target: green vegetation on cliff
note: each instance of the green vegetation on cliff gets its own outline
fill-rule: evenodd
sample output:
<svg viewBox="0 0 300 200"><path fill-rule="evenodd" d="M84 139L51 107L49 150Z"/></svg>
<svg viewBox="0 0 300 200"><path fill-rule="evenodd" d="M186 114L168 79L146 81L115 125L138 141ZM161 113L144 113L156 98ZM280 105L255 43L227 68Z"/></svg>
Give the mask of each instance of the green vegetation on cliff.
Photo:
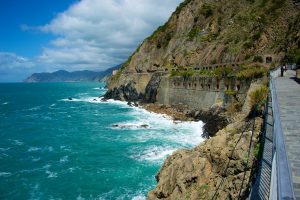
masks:
<svg viewBox="0 0 300 200"><path fill-rule="evenodd" d="M179 76L188 77L196 75L199 75L208 77L229 78L235 78L241 80L249 80L261 78L266 75L267 75L268 70L266 67L259 65L243 65L240 67L234 67L236 68L230 67L222 67L210 70L206 69L199 70L195 70L191 68L187 68L187 70L171 71L170 75L173 76ZM184 67L179 67L179 69L184 69Z"/></svg>
<svg viewBox="0 0 300 200"><path fill-rule="evenodd" d="M267 55L272 57L273 66L280 62L285 58L289 61L299 62L299 42L300 34L299 30L300 24L300 20L299 7L295 6L292 0L222 0L218 1L208 0L186 0L179 5L170 18L165 24L159 27L147 38L143 42L135 52L131 55L123 66L122 72L112 79L113 82L109 88L116 87L125 83L123 80L130 81L130 75L122 73L126 71L144 73L149 71L162 70L176 66L189 66L193 67L197 66L222 63L246 61L249 62L257 62L265 64Z"/></svg>

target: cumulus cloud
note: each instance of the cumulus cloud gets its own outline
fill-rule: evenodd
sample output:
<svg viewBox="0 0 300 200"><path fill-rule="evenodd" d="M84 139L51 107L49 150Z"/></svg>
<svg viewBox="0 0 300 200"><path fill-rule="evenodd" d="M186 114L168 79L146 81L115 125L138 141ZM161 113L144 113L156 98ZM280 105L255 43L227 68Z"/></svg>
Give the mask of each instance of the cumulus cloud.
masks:
<svg viewBox="0 0 300 200"><path fill-rule="evenodd" d="M87 68L88 69L103 69L124 62L137 46L160 25L164 23L182 0L87 0L83 0L75 4L52 20L49 24L39 27L41 31L54 34L59 37L51 42L52 46L45 49L43 53L39 58L39 61L54 65L67 66L73 69Z"/></svg>
<svg viewBox="0 0 300 200"><path fill-rule="evenodd" d="M159 26L165 23L171 14L182 0L86 0L82 0L70 6L66 11L59 14L47 24L35 27L24 24L20 27L24 31L40 30L40 32L53 34L57 37L52 41L43 49L42 54L30 59L17 56L18 55L10 54L10 61L15 63L11 65L7 64L9 61L1 67L2 63L0 63L1 71L5 68L18 68L22 70L25 68L35 69L37 71L53 71L59 69L65 69L70 71L87 69L94 70L102 70L124 62L137 46ZM16 59L14 62L13 57Z"/></svg>

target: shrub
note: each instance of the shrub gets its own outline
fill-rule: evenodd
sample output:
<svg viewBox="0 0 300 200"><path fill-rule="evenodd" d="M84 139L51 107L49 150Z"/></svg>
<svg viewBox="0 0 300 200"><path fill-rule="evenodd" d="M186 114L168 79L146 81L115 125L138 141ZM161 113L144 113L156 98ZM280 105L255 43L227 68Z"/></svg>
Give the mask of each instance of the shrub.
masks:
<svg viewBox="0 0 300 200"><path fill-rule="evenodd" d="M188 39L191 40L199 34L200 30L198 27L193 27L189 33L188 34Z"/></svg>
<svg viewBox="0 0 300 200"><path fill-rule="evenodd" d="M247 67L243 67L238 73L237 71L236 77L241 80L242 79L255 79L260 78L267 74L267 69L265 67L261 66L245 66Z"/></svg>
<svg viewBox="0 0 300 200"><path fill-rule="evenodd" d="M268 93L268 88L264 85L261 86L261 87L257 89L250 93L250 104L252 109L255 110L260 111L262 106L264 103L267 97Z"/></svg>
<svg viewBox="0 0 300 200"><path fill-rule="evenodd" d="M236 101L232 103L231 103L226 109L229 114L233 114L240 111L242 107L241 103L237 101Z"/></svg>
<svg viewBox="0 0 300 200"><path fill-rule="evenodd" d="M262 56L256 55L255 57L254 55L253 62L258 62L262 63L263 61L263 60Z"/></svg>
<svg viewBox="0 0 300 200"><path fill-rule="evenodd" d="M231 75L232 75L233 71L234 70L230 67L220 67L222 68L218 68L214 70L215 77L216 76L220 78L225 78Z"/></svg>
<svg viewBox="0 0 300 200"><path fill-rule="evenodd" d="M230 89L226 90L225 93L226 95L235 96L237 93L237 91Z"/></svg>
<svg viewBox="0 0 300 200"><path fill-rule="evenodd" d="M177 71L171 71L171 75L172 77L175 76L179 76L181 74Z"/></svg>
<svg viewBox="0 0 300 200"><path fill-rule="evenodd" d="M298 64L296 65L300 65L300 48L295 48L291 50L287 53L286 58L287 62L292 62Z"/></svg>
<svg viewBox="0 0 300 200"><path fill-rule="evenodd" d="M189 71L171 71L171 76L182 76L186 79L187 78L194 75L196 73L192 70L187 70Z"/></svg>
<svg viewBox="0 0 300 200"><path fill-rule="evenodd" d="M213 15L213 9L211 5L204 3L206 4L203 4L201 8L200 13L206 17L204 18L207 18Z"/></svg>
<svg viewBox="0 0 300 200"><path fill-rule="evenodd" d="M194 73L192 70L188 70L190 71L185 71L180 74L185 78L185 79L195 74Z"/></svg>
<svg viewBox="0 0 300 200"><path fill-rule="evenodd" d="M258 143L255 147L253 151L253 154L255 158L259 158L260 155L262 150L260 143Z"/></svg>
<svg viewBox="0 0 300 200"><path fill-rule="evenodd" d="M243 45L243 47L247 49L252 48L254 44L252 40L247 40ZM247 58L246 57L246 59L247 59Z"/></svg>

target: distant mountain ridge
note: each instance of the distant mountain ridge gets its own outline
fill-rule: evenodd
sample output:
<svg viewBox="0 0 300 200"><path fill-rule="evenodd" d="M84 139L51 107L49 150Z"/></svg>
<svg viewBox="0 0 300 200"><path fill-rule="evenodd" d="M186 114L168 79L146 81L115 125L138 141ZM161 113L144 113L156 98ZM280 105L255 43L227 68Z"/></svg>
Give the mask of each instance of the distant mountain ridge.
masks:
<svg viewBox="0 0 300 200"><path fill-rule="evenodd" d="M46 73L48 72L42 73L35 73L25 79L23 82L93 82L102 81L103 78L111 75L113 70L119 69L120 65L116 66L108 69L107 70L98 72L86 70L79 71L69 72L65 70L59 70L52 73Z"/></svg>

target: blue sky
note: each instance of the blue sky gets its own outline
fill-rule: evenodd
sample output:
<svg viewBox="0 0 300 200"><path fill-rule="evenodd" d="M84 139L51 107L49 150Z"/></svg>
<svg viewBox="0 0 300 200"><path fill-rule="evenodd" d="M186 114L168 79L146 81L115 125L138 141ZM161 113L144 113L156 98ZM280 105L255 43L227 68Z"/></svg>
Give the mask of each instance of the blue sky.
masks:
<svg viewBox="0 0 300 200"><path fill-rule="evenodd" d="M16 0L1 0L0 7L0 26L2 27L0 33L0 52L14 52L19 55L31 57L40 54L44 45L45 47L50 40L54 39L54 36L50 34L45 34L35 31L27 32L22 30L22 25L28 24L32 26L37 26L42 25L47 23L56 16L59 12L63 12L65 10L76 1L74 0L28 0L24 1Z"/></svg>
<svg viewBox="0 0 300 200"><path fill-rule="evenodd" d="M71 71L78 70L93 70L100 71L124 62L145 37L152 33L158 26L164 23L182 0L69 0L1 0L0 5L0 82L8 82L21 81L33 72L50 72L62 69Z"/></svg>

